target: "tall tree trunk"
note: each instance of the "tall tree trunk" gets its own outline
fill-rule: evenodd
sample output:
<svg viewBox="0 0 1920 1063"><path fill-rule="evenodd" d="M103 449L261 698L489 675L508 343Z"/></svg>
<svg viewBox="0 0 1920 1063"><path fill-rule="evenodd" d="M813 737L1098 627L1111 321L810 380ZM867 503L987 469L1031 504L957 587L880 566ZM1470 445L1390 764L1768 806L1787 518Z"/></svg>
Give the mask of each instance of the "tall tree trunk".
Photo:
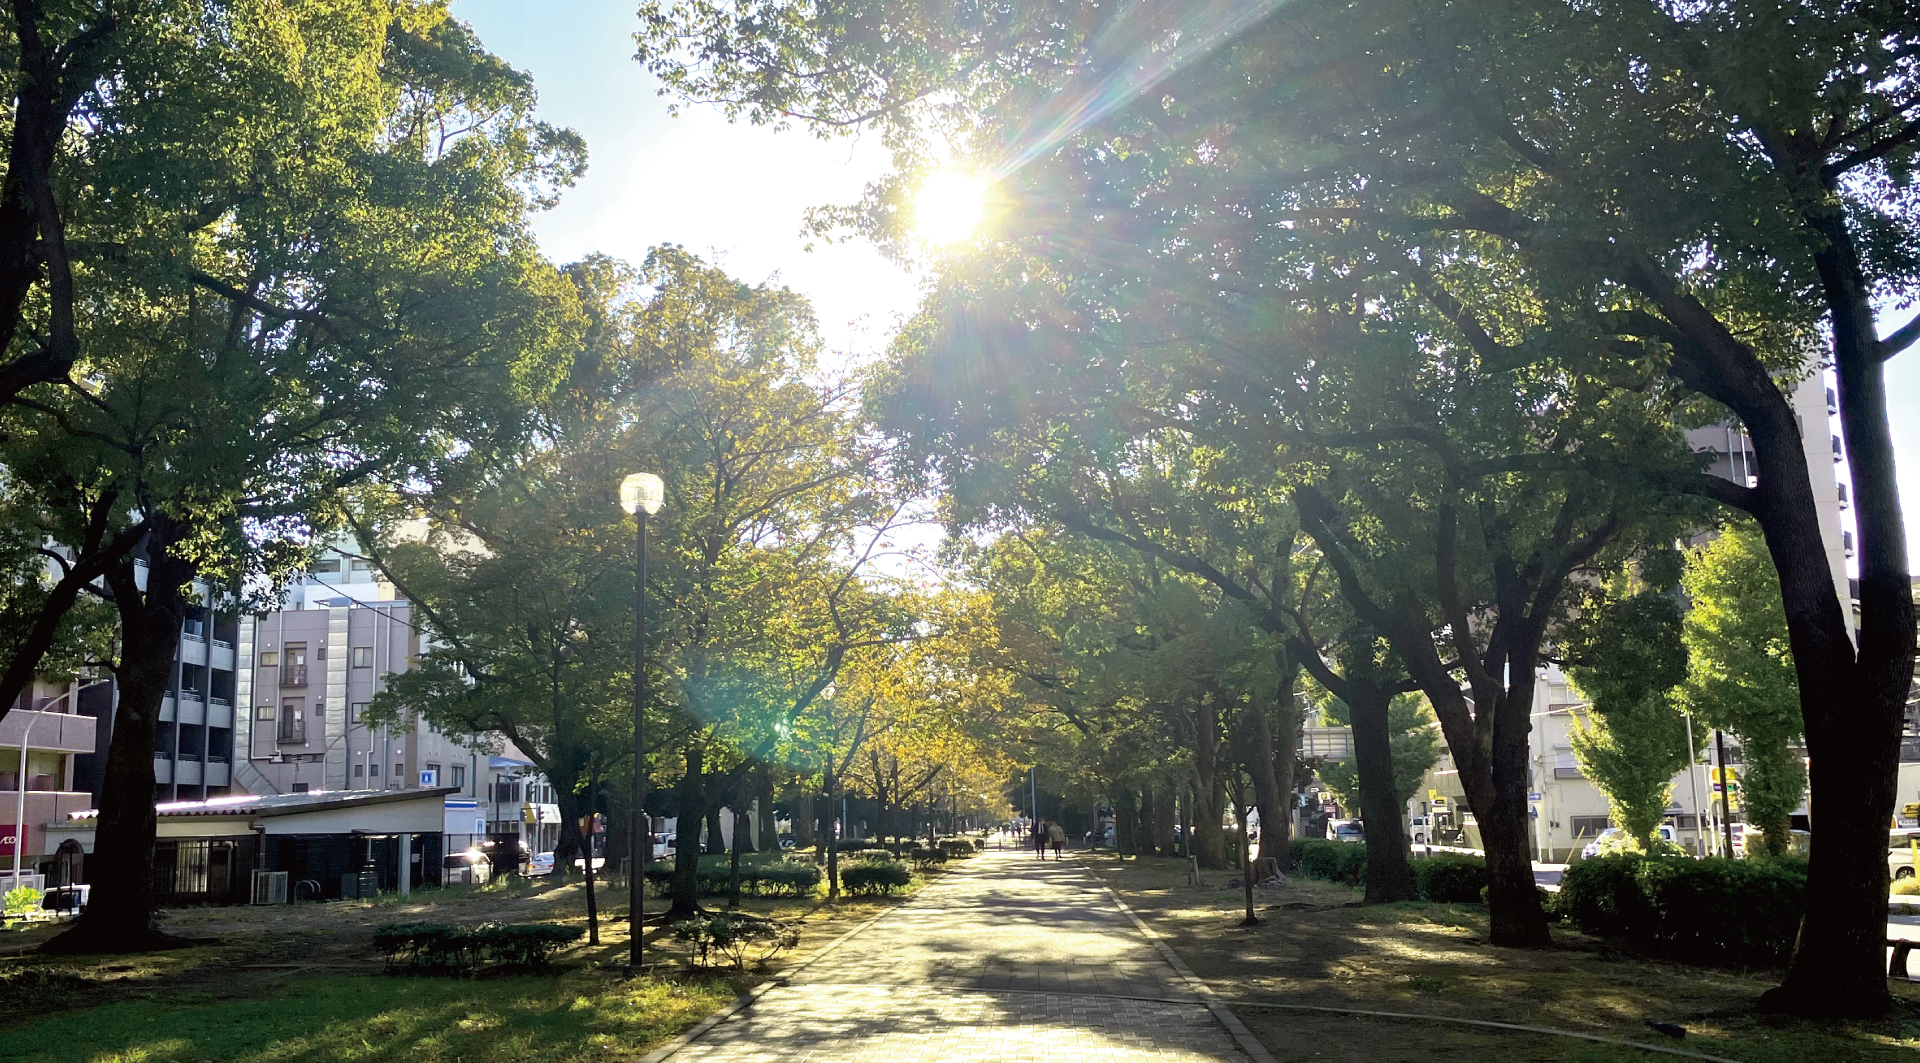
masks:
<svg viewBox="0 0 1920 1063"><path fill-rule="evenodd" d="M839 868L839 836L835 828L834 807L836 803L838 781L830 771L826 777L826 789L824 795L825 814L822 819L820 838L820 844L827 847L827 873L829 888L828 901L837 901L840 893Z"/></svg>
<svg viewBox="0 0 1920 1063"><path fill-rule="evenodd" d="M1162 782L1155 786L1153 830L1155 846L1163 857L1172 858L1178 856L1176 826L1177 816L1177 803L1172 789Z"/></svg>
<svg viewBox="0 0 1920 1063"><path fill-rule="evenodd" d="M759 827L759 852L779 852L780 846L774 802L774 789L770 767L762 762L757 771L757 796Z"/></svg>
<svg viewBox="0 0 1920 1063"><path fill-rule="evenodd" d="M1158 829L1159 814L1158 810L1159 796L1154 786L1150 782L1140 793L1139 819L1136 842L1137 851L1146 855L1153 855L1159 846Z"/></svg>
<svg viewBox="0 0 1920 1063"><path fill-rule="evenodd" d="M1280 700L1281 748L1276 751L1274 773L1277 787L1285 802L1278 831L1269 844L1269 836L1263 828L1262 839L1262 853L1275 858L1283 872L1290 867L1298 753L1304 720L1294 698L1294 679L1290 677L1283 688Z"/></svg>
<svg viewBox="0 0 1920 1063"><path fill-rule="evenodd" d="M1224 832L1225 800L1219 762L1218 705L1209 697L1203 697L1194 715L1196 723L1194 770L1196 777L1195 802L1189 826L1192 841L1190 851L1204 868L1221 868L1227 865Z"/></svg>
<svg viewBox="0 0 1920 1063"><path fill-rule="evenodd" d="M1257 700L1243 709L1243 736L1240 761L1253 781L1254 797L1260 823L1260 853L1267 856L1273 855L1267 840L1269 833L1275 831L1284 839L1287 833L1286 811L1288 803L1275 772L1274 741L1267 708Z"/></svg>
<svg viewBox="0 0 1920 1063"><path fill-rule="evenodd" d="M1115 829L1115 845L1118 852L1124 855L1135 855L1138 851L1136 836L1139 820L1136 791L1131 786L1118 786L1114 788Z"/></svg>
<svg viewBox="0 0 1920 1063"><path fill-rule="evenodd" d="M726 853L728 848L725 841L720 806L716 803L707 809L705 816L705 852L709 855L721 855Z"/></svg>
<svg viewBox="0 0 1920 1063"><path fill-rule="evenodd" d="M1389 715L1393 693L1378 684L1349 676L1346 684L1348 695L1368 864L1365 898L1369 904L1409 900L1417 898L1403 822L1403 811L1395 791ZM1527 881L1533 882L1529 864Z"/></svg>
<svg viewBox="0 0 1920 1063"><path fill-rule="evenodd" d="M816 846L814 798L803 779L796 788L796 793L790 819L794 830L796 849L812 849Z"/></svg>
<svg viewBox="0 0 1920 1063"><path fill-rule="evenodd" d="M674 868L670 887L671 905L664 921L670 924L698 916L698 864L700 855L699 832L708 804L706 780L704 776L704 749L696 742L685 751L686 770L680 782L678 830Z"/></svg>
<svg viewBox="0 0 1920 1063"><path fill-rule="evenodd" d="M156 833L154 753L156 725L174 665L186 608L183 590L197 574L191 565L167 554L168 543L156 536L149 548L147 589L138 590L132 559L115 566L109 577L121 624L121 653L116 675L119 699L109 750L93 855L87 860L92 899L76 925L43 947L52 953L125 952L178 944L155 929L152 860Z"/></svg>

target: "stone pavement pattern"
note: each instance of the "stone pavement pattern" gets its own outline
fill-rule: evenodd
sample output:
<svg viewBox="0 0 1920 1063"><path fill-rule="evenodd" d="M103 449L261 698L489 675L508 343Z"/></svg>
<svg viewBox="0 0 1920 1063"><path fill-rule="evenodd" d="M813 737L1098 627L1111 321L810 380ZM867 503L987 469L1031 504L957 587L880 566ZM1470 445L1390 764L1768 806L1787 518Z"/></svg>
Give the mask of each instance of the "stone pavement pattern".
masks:
<svg viewBox="0 0 1920 1063"><path fill-rule="evenodd" d="M1075 861L1038 861L1030 852L990 850L976 856L873 924L670 1057L676 1063L785 1063L802 1060L860 1063L927 1061L1038 1063L1105 1063L1246 1061L1227 1032L1100 886Z"/></svg>

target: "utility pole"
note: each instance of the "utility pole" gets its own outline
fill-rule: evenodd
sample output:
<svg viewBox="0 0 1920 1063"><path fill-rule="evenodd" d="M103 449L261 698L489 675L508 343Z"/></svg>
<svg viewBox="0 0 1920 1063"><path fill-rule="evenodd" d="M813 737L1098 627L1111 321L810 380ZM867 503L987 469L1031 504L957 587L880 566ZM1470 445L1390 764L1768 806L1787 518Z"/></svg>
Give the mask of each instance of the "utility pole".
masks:
<svg viewBox="0 0 1920 1063"><path fill-rule="evenodd" d="M1729 857L1734 856L1734 851L1729 806L1729 789L1731 785L1730 774L1727 767L1727 759L1723 731L1715 729L1715 740L1720 768L1720 793L1721 817L1725 843L1725 854Z"/></svg>

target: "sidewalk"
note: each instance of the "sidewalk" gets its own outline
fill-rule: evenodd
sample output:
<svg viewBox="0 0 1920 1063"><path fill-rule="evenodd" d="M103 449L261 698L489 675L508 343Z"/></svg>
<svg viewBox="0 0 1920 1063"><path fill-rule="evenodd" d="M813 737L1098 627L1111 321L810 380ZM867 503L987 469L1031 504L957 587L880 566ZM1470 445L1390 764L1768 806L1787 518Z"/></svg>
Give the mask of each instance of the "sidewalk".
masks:
<svg viewBox="0 0 1920 1063"><path fill-rule="evenodd" d="M892 910L669 1057L676 1063L777 1063L802 1059L854 1063L1033 1061L1037 1063L1143 1063L1148 1060L1205 1063L1248 1060L1204 1003L1076 861L1041 861L1022 851L988 851L977 855L899 908Z"/></svg>

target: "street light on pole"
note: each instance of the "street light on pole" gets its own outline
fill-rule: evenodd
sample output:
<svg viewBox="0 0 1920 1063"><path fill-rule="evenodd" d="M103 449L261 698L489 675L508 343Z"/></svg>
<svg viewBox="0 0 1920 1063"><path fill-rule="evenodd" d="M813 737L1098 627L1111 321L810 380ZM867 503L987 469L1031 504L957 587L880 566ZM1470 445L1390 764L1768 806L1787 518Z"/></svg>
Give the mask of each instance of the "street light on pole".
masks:
<svg viewBox="0 0 1920 1063"><path fill-rule="evenodd" d="M637 473L626 476L620 486L621 507L636 518L635 649L633 702L634 730L630 866L629 877L630 911L630 967L636 975L643 970L644 869L652 851L650 825L644 811L646 788L643 724L647 687L646 656L646 592L647 520L660 509L665 497L663 479L652 473Z"/></svg>

